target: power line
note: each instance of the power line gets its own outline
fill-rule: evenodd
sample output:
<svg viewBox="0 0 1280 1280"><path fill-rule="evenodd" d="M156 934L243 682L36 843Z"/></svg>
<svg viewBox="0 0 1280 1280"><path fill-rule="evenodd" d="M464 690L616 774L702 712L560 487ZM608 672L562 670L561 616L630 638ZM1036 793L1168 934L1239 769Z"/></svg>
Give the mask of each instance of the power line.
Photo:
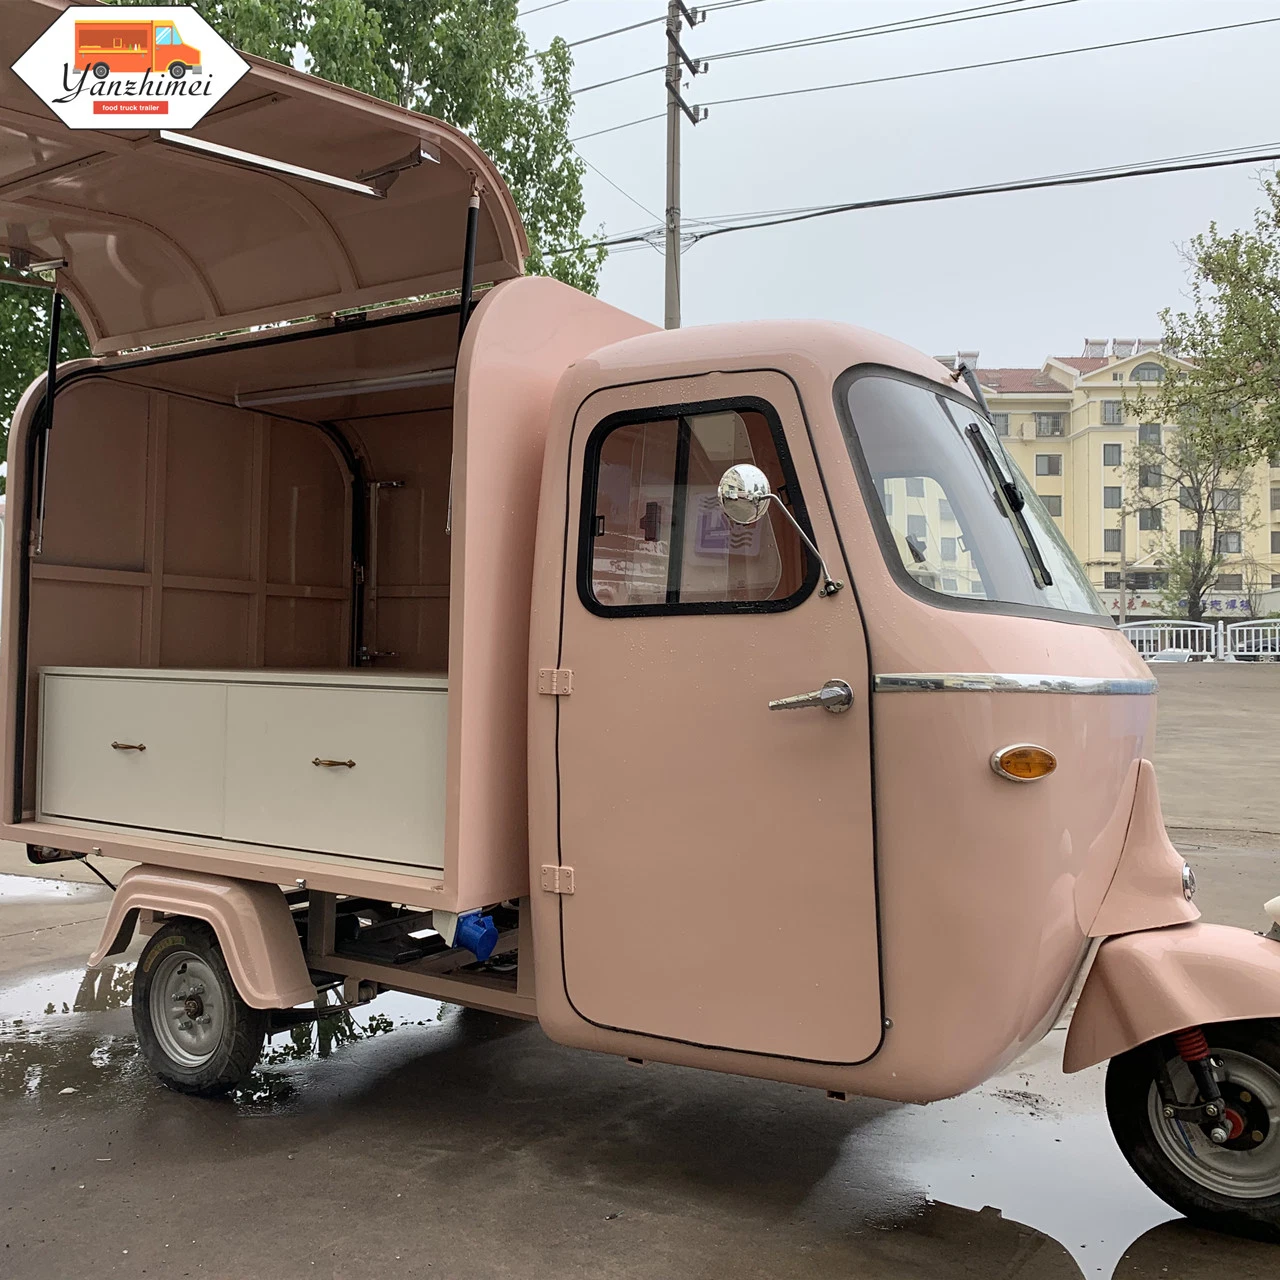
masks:
<svg viewBox="0 0 1280 1280"><path fill-rule="evenodd" d="M726 105L902 81L1043 60L1089 52L1122 48L1280 22L1279 16L1192 30L1104 43L987 61L845 82L840 82L708 101L705 105Z"/></svg>
<svg viewBox="0 0 1280 1280"><path fill-rule="evenodd" d="M517 17L529 16L547 9L553 8L568 2L568 0L548 0L550 1L534 8L517 12Z"/></svg>
<svg viewBox="0 0 1280 1280"><path fill-rule="evenodd" d="M925 29L988 18L1026 13L1039 9L1077 3L1079 0L1043 0L1039 3L1018 9L1004 7L993 10L993 5L1024 4L1024 0L989 0L985 4L847 30L798 40L723 52L700 60L709 62L819 46L825 44ZM663 64L571 90L574 96L666 69ZM647 25L656 20L649 20L636 26Z"/></svg>
<svg viewBox="0 0 1280 1280"><path fill-rule="evenodd" d="M586 166L638 208L656 220L661 221L661 216L645 205L616 183L591 162L584 157L579 157Z"/></svg>
<svg viewBox="0 0 1280 1280"><path fill-rule="evenodd" d="M1092 170L1083 170L1019 180L877 199L812 207L772 217L743 215L744 221L730 222L693 235L693 242L738 231L791 224L848 212L946 201L977 196L1085 185L1178 172L1197 171L1280 160L1280 144L1268 144L1266 151L1241 154L1242 148ZM660 227L645 233L636 233L595 242L585 247L612 247L646 242Z"/></svg>

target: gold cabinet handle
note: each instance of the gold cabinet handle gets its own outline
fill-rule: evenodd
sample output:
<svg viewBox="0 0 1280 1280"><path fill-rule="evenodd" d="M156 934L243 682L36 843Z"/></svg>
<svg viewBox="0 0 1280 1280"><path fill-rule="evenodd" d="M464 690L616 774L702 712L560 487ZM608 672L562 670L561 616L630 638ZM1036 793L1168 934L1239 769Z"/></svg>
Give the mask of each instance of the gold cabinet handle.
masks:
<svg viewBox="0 0 1280 1280"><path fill-rule="evenodd" d="M110 744L113 750L122 751L135 751L142 752L147 749L145 745L140 743L134 744L114 741Z"/></svg>
<svg viewBox="0 0 1280 1280"><path fill-rule="evenodd" d="M356 763L354 760L345 760L324 759L317 757L312 760L313 765L321 767L344 767L350 769L355 767Z"/></svg>

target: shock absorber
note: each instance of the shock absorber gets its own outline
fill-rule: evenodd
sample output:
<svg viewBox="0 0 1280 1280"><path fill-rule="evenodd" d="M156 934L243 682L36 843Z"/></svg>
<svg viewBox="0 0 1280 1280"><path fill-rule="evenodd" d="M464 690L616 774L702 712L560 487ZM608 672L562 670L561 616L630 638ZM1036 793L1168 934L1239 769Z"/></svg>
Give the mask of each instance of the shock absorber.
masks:
<svg viewBox="0 0 1280 1280"><path fill-rule="evenodd" d="M1224 1124L1225 1106L1213 1069L1208 1042L1202 1027L1196 1026L1176 1031L1173 1036L1174 1044L1182 1060L1187 1066L1195 1082L1208 1124L1204 1129L1211 1141L1221 1144L1231 1135Z"/></svg>

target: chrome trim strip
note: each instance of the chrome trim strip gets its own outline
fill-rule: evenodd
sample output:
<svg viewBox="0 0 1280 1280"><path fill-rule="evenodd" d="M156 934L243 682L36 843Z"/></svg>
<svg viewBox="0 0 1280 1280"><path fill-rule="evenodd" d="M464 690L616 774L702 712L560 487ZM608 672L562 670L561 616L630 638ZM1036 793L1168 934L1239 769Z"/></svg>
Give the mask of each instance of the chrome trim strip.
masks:
<svg viewBox="0 0 1280 1280"><path fill-rule="evenodd" d="M949 691L978 692L1017 692L1095 695L1147 695L1157 692L1157 682L1153 677L1148 679L1029 674L948 672L944 673L901 673L879 674L874 677L874 692Z"/></svg>

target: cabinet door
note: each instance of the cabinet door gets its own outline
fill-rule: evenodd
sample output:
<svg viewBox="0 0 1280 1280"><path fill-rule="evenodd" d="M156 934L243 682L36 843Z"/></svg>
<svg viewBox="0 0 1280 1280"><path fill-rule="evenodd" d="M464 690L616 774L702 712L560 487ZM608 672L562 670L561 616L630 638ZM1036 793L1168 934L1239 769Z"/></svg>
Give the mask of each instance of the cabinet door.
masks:
<svg viewBox="0 0 1280 1280"><path fill-rule="evenodd" d="M228 688L225 836L230 840L347 855L437 869L443 868L446 722L447 695L442 691L389 690L246 684Z"/></svg>
<svg viewBox="0 0 1280 1280"><path fill-rule="evenodd" d="M226 687L210 683L50 674L43 680L43 724L40 810L44 816L70 818L197 835L218 836L222 830L222 775L225 750Z"/></svg>

